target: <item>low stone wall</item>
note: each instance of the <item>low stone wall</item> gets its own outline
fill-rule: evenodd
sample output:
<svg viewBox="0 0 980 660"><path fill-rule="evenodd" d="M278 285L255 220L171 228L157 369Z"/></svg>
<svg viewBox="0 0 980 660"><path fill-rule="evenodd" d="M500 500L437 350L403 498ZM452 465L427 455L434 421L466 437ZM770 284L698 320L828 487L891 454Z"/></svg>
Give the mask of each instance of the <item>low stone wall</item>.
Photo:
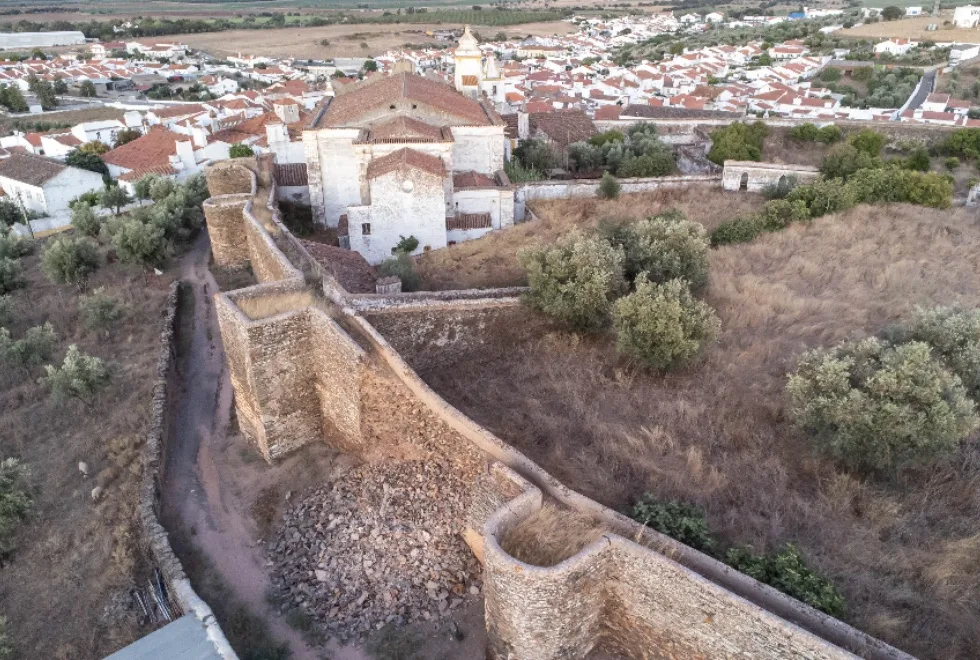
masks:
<svg viewBox="0 0 980 660"><path fill-rule="evenodd" d="M166 458L166 443L168 424L168 398L173 384L176 352L175 345L175 326L179 295L179 282L173 282L167 300L167 310L161 337L156 379L154 386L150 423L143 449L142 464L143 471L139 505L139 520L145 547L159 570L171 597L183 612L192 614L204 625L207 635L220 657L229 660L237 660L237 656L225 637L209 606L195 592L169 542L168 535L159 520L161 486Z"/></svg>
<svg viewBox="0 0 980 660"><path fill-rule="evenodd" d="M526 204L531 201L542 199L560 199L582 197L593 197L597 195L600 182L599 178L586 180L551 180L528 182L520 185L515 191L515 221L524 221L526 216ZM639 178L624 178L619 180L622 193L630 193L679 188L697 184L718 185L722 177L717 174L696 174L691 175Z"/></svg>

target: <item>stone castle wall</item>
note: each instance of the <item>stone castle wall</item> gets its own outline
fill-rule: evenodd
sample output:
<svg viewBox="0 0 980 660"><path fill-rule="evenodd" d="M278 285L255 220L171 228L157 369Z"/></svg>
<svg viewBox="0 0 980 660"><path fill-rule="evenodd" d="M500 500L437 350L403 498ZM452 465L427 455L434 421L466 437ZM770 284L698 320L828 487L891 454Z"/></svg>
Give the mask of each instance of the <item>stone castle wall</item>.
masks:
<svg viewBox="0 0 980 660"><path fill-rule="evenodd" d="M584 657L594 649L637 658L754 657L847 658L852 653L877 660L907 658L903 653L570 490L527 457L461 413L428 387L402 355L409 355L416 366L433 365L474 344L473 329L495 324L506 328L509 315L522 313L511 293L484 296L469 291L456 300L453 293L351 296L331 283L332 307L324 299L304 298L302 278L292 277L217 296L219 319L243 431L259 445L268 460L305 442L323 441L367 457L379 453L445 463L472 485L465 539L484 562L486 619L493 658L528 660ZM500 539L512 526L534 514L546 498L599 519L612 531L554 567L533 567L519 561L500 548ZM275 218L264 227L241 205L243 231L288 233ZM250 251L270 250L270 255L249 254L252 263L280 260L276 241L246 240ZM218 220L231 227L231 218L219 213ZM228 231L228 244L239 244ZM209 204L223 206L221 197Z"/></svg>
<svg viewBox="0 0 980 660"><path fill-rule="evenodd" d="M799 183L804 183L821 178L819 168L806 166L746 161L734 161L730 160L725 162L722 177L722 185L725 190L736 191L742 189L752 192L761 192L768 186L775 186L781 181L794 179Z"/></svg>

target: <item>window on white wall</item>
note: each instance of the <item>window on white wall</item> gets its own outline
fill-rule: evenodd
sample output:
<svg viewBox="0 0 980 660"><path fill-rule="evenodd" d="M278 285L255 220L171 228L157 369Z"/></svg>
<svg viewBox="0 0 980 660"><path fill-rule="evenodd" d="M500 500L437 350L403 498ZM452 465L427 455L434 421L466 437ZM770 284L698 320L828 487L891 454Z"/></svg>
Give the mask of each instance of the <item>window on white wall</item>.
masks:
<svg viewBox="0 0 980 660"><path fill-rule="evenodd" d="M370 235L371 233L371 224L369 223L362 223L361 227L362 233L362 235Z"/></svg>

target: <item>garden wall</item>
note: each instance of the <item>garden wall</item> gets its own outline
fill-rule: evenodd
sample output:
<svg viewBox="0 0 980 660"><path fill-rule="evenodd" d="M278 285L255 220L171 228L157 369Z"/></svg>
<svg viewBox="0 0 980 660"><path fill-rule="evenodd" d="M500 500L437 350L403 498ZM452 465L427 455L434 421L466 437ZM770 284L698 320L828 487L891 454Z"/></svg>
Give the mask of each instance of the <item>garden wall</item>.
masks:
<svg viewBox="0 0 980 660"><path fill-rule="evenodd" d="M328 291L337 307L318 297L298 277L217 295L219 321L243 425L269 460L315 438L367 457L378 454L435 461L449 466L472 486L465 539L484 562L486 620L493 657L526 660L583 657L596 647L633 657L671 657L846 658L851 652L874 659L909 658L903 653L570 490L527 457L461 413L428 387L404 356L420 368L460 356L480 341L478 330L505 333L518 326L523 312L512 291L480 296L478 292L353 296L339 289ZM532 567L502 551L499 540L508 529L537 511L546 497L601 520L613 531L554 567ZM273 241L252 240L250 249L280 252Z"/></svg>

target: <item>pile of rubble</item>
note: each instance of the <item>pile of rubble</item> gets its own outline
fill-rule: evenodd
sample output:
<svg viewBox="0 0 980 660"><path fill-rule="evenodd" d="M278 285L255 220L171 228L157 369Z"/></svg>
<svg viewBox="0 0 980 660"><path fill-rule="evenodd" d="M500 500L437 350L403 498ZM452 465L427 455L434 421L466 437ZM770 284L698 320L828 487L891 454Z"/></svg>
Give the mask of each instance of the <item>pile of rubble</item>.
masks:
<svg viewBox="0 0 980 660"><path fill-rule="evenodd" d="M303 496L285 512L283 523L266 549L274 566L273 579L285 609L298 608L310 617L320 632L344 641L360 637L389 623L402 625L419 620L429 621L456 609L481 593L480 565L460 537L465 515L467 485L445 466L428 462L412 461L362 465Z"/></svg>

